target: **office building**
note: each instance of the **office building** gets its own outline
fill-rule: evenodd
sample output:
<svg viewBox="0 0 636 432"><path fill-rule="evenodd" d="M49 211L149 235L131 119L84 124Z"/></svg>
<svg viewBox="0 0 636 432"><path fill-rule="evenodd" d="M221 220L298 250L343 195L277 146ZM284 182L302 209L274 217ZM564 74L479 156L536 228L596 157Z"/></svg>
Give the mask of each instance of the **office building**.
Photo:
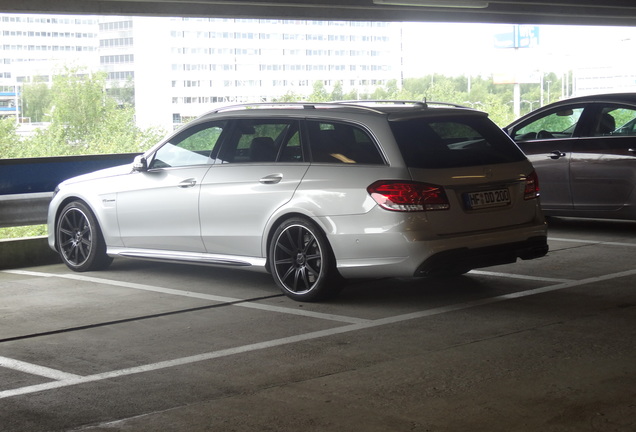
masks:
<svg viewBox="0 0 636 432"><path fill-rule="evenodd" d="M322 81L329 92L339 83L344 94L354 91L368 93L392 80L401 81L401 25L394 23L280 20L251 20L245 19L38 15L2 14L0 18L2 24L0 48L0 113L20 117L19 87L27 82L52 82L52 76L67 67L85 67L89 70L106 71L108 87L134 85L137 124L141 127L157 126L170 129L206 111L227 103L268 102L288 94L305 97L312 93L315 82Z"/></svg>

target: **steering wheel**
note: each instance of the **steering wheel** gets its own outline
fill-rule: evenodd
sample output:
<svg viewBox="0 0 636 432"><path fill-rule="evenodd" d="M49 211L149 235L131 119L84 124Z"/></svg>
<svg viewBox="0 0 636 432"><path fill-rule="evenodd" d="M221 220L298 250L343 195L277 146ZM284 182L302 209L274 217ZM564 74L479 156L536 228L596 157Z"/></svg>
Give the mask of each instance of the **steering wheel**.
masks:
<svg viewBox="0 0 636 432"><path fill-rule="evenodd" d="M552 133L545 130L542 130L537 133L537 139L550 139L554 138L554 135Z"/></svg>

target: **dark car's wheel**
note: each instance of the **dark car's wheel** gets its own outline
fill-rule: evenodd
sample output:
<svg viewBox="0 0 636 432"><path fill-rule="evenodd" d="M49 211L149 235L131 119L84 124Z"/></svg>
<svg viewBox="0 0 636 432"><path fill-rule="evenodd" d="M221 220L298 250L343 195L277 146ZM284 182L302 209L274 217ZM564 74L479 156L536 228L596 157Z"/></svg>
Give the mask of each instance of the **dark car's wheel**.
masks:
<svg viewBox="0 0 636 432"><path fill-rule="evenodd" d="M79 272L102 269L108 266L113 260L106 253L106 246L99 226L91 210L83 202L75 201L65 206L60 214L56 224L56 244L63 262L71 269Z"/></svg>
<svg viewBox="0 0 636 432"><path fill-rule="evenodd" d="M323 300L336 294L342 286L343 281L336 268L335 259L325 235L315 224L305 218L293 218L284 222L276 229L269 247L269 262L270 270L277 284L285 295L295 300L304 301L314 301Z"/></svg>

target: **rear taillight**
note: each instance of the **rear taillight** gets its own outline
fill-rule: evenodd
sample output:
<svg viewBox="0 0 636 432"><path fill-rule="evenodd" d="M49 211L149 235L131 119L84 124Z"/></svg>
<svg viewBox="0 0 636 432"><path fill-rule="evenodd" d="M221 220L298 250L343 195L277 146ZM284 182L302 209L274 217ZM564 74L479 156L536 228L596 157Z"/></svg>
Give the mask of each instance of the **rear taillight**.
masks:
<svg viewBox="0 0 636 432"><path fill-rule="evenodd" d="M525 182L524 199L527 200L538 198L540 194L540 191L538 177L535 171L531 171L533 172L527 176Z"/></svg>
<svg viewBox="0 0 636 432"><path fill-rule="evenodd" d="M442 186L416 182L392 181L377 181L368 187L367 190L371 196L379 205L385 209L394 211L407 212L445 210L450 209L450 204Z"/></svg>

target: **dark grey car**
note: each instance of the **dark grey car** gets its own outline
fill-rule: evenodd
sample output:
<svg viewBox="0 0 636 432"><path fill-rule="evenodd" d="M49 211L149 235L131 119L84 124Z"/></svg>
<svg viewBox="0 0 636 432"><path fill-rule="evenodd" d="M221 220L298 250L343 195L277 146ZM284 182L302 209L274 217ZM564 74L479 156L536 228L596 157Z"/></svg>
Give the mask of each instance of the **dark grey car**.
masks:
<svg viewBox="0 0 636 432"><path fill-rule="evenodd" d="M587 96L568 99L545 106L522 117L504 128L526 154L535 167L541 186L541 204L546 215L636 220L636 93L624 93Z"/></svg>

